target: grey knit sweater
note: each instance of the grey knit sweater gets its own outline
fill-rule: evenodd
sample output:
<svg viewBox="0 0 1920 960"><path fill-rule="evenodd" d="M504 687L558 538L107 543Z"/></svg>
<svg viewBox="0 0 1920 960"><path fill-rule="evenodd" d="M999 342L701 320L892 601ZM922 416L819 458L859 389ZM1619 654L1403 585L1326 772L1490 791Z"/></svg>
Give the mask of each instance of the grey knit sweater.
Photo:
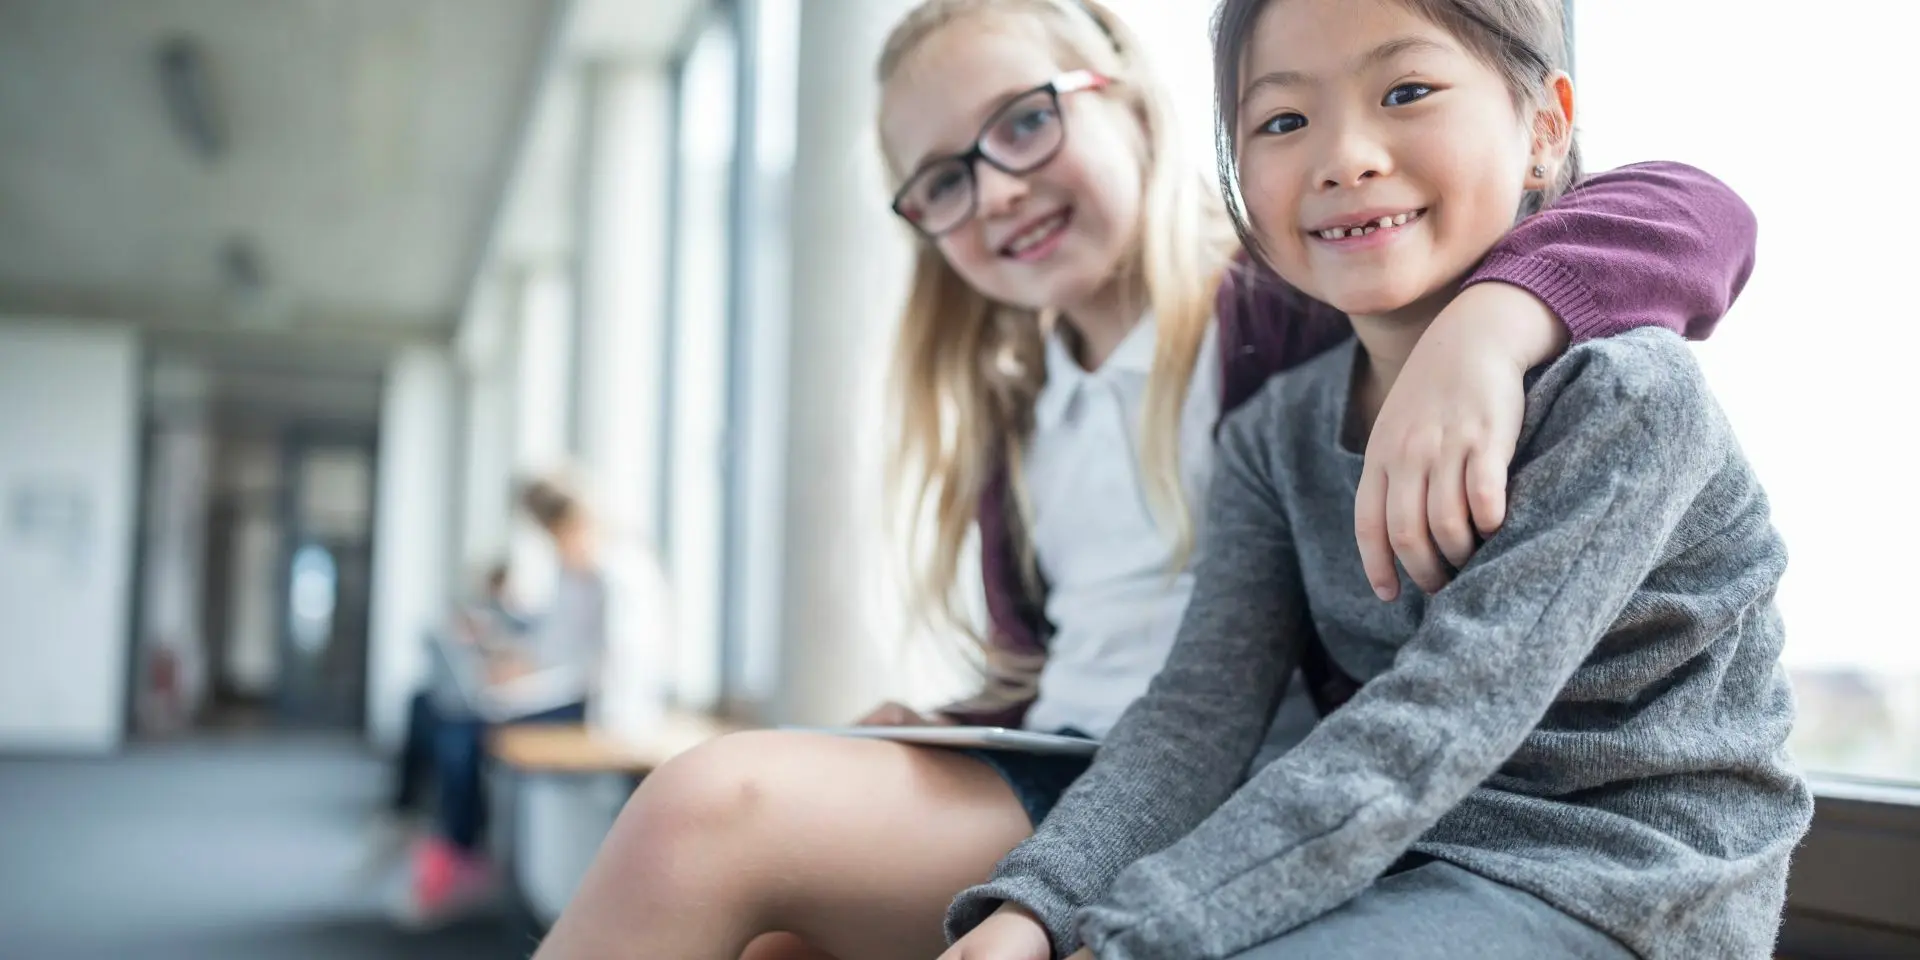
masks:
<svg viewBox="0 0 1920 960"><path fill-rule="evenodd" d="M1112 732L1096 761L1033 838L1008 855L989 882L960 895L949 914L949 935L960 936L1007 899L1028 906L1045 922L1062 957L1085 943L1103 960L1192 960L1230 956L1313 920L1358 894L1405 852L1418 851L1534 894L1651 958L1763 958L1775 939L1790 854L1811 819L1812 797L1783 754L1793 712L1774 593L1786 559L1763 494L1686 345L1667 331L1643 331L1581 345L1530 380L1506 524L1442 592L1427 598L1409 583L1392 605L1372 596L1353 539L1351 514L1363 460L1339 442L1356 355L1352 343L1273 381L1223 426L1196 591L1168 665ZM1248 770L1308 629L1366 686L1295 749L1256 773Z"/></svg>

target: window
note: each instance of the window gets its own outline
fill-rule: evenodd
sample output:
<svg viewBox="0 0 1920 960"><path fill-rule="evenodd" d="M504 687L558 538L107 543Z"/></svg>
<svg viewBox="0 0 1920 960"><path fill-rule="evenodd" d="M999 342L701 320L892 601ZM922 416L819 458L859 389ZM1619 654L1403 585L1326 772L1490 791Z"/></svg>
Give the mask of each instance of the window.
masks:
<svg viewBox="0 0 1920 960"><path fill-rule="evenodd" d="M1188 130L1183 136L1192 145L1202 169L1210 173L1214 168L1212 47L1210 37L1210 22L1215 3L1169 2L1165 0L1112 0L1107 4L1141 42L1156 72L1167 86L1178 114L1177 121Z"/></svg>
<svg viewBox="0 0 1920 960"><path fill-rule="evenodd" d="M738 103L733 191L734 215L729 415L727 615L724 624L724 695L735 709L765 714L778 695L781 644L788 631L783 612L787 462L789 329L792 174L796 144L799 16L798 0L736 0L734 7L743 58L736 76Z"/></svg>
<svg viewBox="0 0 1920 960"><path fill-rule="evenodd" d="M668 449L663 530L663 561L674 586L677 627L676 686L682 703L700 708L716 703L720 697L725 566L728 418L730 381L729 340L733 213L732 198L737 108L736 86L738 42L731 18L716 14L700 28L677 70L672 297L668 343Z"/></svg>
<svg viewBox="0 0 1920 960"><path fill-rule="evenodd" d="M1777 15L1740 0L1606 0L1577 6L1576 39L1581 143L1594 170L1657 157L1684 160L1723 178L1749 202L1761 222L1757 271L1722 328L1697 351L1767 490L1792 559L1778 599L1789 630L1785 659L1794 677L1801 715L1793 743L1801 763L1818 771L1920 781L1920 621L1911 612L1905 547L1920 541L1920 513L1906 507L1905 438L1914 435L1910 368L1920 340L1904 278L1918 245L1899 215L1872 215L1861 209L1898 194L1907 165L1895 143L1904 120L1895 112L1907 80L1904 63L1920 17L1911 6L1868 0L1834 0L1815 14Z"/></svg>

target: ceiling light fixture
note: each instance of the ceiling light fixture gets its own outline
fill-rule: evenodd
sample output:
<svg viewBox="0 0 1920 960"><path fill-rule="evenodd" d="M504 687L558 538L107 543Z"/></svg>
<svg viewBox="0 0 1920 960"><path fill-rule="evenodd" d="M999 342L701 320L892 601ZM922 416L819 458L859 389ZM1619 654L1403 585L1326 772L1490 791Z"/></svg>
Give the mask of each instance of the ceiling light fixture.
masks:
<svg viewBox="0 0 1920 960"><path fill-rule="evenodd" d="M172 125L191 151L209 163L215 160L225 151L227 143L226 123L215 97L206 55L198 42L186 37L176 37L161 43L157 58L161 89Z"/></svg>

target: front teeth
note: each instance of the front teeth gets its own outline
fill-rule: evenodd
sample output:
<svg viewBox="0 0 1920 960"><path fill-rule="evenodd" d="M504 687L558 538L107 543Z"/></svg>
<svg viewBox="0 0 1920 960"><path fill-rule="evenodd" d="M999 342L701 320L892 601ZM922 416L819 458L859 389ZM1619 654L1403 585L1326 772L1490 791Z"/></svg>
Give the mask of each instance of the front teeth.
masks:
<svg viewBox="0 0 1920 960"><path fill-rule="evenodd" d="M1009 251L1017 255L1031 248L1048 235L1060 224L1061 216L1056 216L1036 225L1031 229L1016 237L1008 246Z"/></svg>
<svg viewBox="0 0 1920 960"><path fill-rule="evenodd" d="M1403 225L1417 216L1418 211L1381 218L1375 223L1349 228L1335 228L1319 231L1318 235L1323 239L1334 240L1353 238L1371 234L1379 230Z"/></svg>

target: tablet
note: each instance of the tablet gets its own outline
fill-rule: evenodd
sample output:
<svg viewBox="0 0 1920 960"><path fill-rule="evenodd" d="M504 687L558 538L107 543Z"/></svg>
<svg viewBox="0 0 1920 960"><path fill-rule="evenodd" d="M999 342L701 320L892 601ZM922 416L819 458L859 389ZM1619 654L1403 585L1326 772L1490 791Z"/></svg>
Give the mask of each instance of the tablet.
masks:
<svg viewBox="0 0 1920 960"><path fill-rule="evenodd" d="M1077 737L1040 733L998 727L929 725L925 726L855 726L820 728L797 728L810 732L841 736L886 740L939 747L966 748L1070 756L1092 756L1098 749L1098 741Z"/></svg>

